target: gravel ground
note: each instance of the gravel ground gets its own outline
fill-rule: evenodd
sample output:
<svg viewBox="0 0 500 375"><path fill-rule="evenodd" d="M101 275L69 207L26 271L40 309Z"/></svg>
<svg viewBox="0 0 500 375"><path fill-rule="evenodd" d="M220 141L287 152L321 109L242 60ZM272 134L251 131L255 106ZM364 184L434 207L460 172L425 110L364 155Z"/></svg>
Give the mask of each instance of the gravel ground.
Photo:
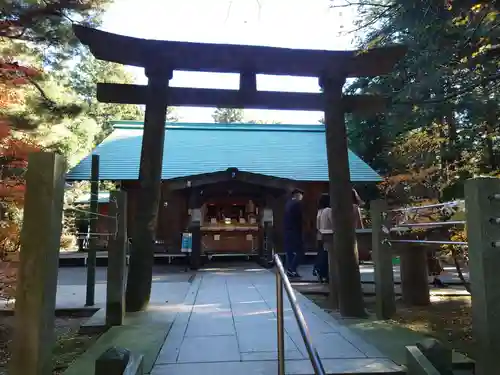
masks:
<svg viewBox="0 0 500 375"><path fill-rule="evenodd" d="M80 355L91 345L96 341L99 335L82 335L78 334L79 328L89 317L80 317L70 316L68 317L59 317L55 318L55 326L56 344L53 351L54 375L59 375ZM0 375L8 375L8 363L10 356L10 343L12 338L14 319L12 316L0 316Z"/></svg>

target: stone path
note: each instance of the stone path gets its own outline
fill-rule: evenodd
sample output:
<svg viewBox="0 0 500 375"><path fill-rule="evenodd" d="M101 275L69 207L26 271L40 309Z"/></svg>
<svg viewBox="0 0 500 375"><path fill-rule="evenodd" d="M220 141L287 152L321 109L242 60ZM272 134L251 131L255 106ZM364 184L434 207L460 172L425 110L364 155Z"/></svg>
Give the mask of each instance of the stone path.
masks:
<svg viewBox="0 0 500 375"><path fill-rule="evenodd" d="M266 270L247 266L228 269L208 269L199 272L192 284L183 305L179 307L177 315L153 368L151 375L217 375L232 374L273 375L277 374L275 275ZM327 373L334 374L404 373L400 367L339 323L330 315L301 295L297 294L300 305ZM299 330L288 302L286 300L285 321L286 334L285 343L287 374L313 374Z"/></svg>

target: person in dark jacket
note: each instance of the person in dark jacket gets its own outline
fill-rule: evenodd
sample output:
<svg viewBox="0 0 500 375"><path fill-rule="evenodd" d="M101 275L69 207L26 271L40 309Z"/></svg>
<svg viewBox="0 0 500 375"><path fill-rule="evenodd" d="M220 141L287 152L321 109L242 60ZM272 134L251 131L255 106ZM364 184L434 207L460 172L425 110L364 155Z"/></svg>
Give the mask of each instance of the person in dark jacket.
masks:
<svg viewBox="0 0 500 375"><path fill-rule="evenodd" d="M297 271L297 268L302 258L303 252L302 223L302 201L304 193L299 189L293 189L291 197L286 203L284 213L284 248L286 253L287 273L288 277L300 277Z"/></svg>
<svg viewBox="0 0 500 375"><path fill-rule="evenodd" d="M84 251L84 250L88 245L88 243L89 221L85 218L80 218L77 223L77 228L78 236L77 234L78 242L78 251Z"/></svg>

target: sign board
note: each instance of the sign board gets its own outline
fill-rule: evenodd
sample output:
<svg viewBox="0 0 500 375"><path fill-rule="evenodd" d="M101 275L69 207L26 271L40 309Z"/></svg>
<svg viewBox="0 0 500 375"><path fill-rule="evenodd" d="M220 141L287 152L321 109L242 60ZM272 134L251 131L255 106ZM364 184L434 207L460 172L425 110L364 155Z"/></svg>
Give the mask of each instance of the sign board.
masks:
<svg viewBox="0 0 500 375"><path fill-rule="evenodd" d="M188 233L186 232L182 234L182 241L181 252L184 253L191 253L192 251L192 233Z"/></svg>

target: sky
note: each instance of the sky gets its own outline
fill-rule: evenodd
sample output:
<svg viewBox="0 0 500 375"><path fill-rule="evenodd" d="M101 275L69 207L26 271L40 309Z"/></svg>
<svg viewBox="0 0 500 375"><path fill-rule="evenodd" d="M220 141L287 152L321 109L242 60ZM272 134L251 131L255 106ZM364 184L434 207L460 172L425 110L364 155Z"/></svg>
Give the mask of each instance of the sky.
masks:
<svg viewBox="0 0 500 375"><path fill-rule="evenodd" d="M341 50L354 49L353 35L345 32L353 29L354 8L331 8L332 3L339 4L339 0L116 0L104 16L101 29L118 34L149 39L210 43L239 44L306 49ZM239 79L238 74L223 74L175 71L170 86L182 87L238 89ZM257 90L297 92L319 92L318 79L305 77L268 76L260 75L257 78ZM245 110L245 120L277 121L289 124L316 124L323 116L322 112L302 111ZM213 122L212 115L214 108L205 108L183 107L175 111L181 122ZM137 84L148 84L142 68L127 67L135 75Z"/></svg>

